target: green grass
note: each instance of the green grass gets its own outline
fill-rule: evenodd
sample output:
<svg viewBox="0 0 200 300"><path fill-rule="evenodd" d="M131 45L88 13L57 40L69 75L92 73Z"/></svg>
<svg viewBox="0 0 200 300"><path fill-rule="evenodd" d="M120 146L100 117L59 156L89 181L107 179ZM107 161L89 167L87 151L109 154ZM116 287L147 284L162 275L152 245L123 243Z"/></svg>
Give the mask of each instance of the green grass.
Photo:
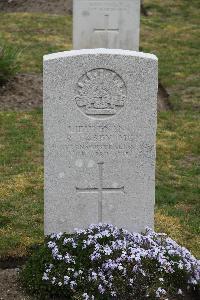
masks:
<svg viewBox="0 0 200 300"><path fill-rule="evenodd" d="M199 137L200 127L200 121L197 125L197 114L189 112L168 112L159 114L158 130L157 133L157 158L156 181L156 205L157 211L156 220L157 229L166 232L193 251L196 255L200 256L200 203L199 198L200 192L199 179L200 169L198 152L200 148L200 141Z"/></svg>
<svg viewBox="0 0 200 300"><path fill-rule="evenodd" d="M6 44L1 38L0 41L0 86L2 86L7 82L20 71L20 65L18 61L18 56L19 58L20 53L17 48L14 47L9 45L8 45L7 41Z"/></svg>
<svg viewBox="0 0 200 300"><path fill-rule="evenodd" d="M141 43L142 49L148 52L152 52L158 56L159 60L159 77L161 78L162 82L168 89L171 94L171 100L176 109L182 109L193 110L200 107L199 99L200 97L200 92L199 83L200 78L199 74L200 64L199 45L200 47L199 36L199 32L200 20L199 16L200 2L197 0L187 1L189 0L167 0L163 1L157 0L145 0L148 9L150 10L151 14L148 18L142 17Z"/></svg>
<svg viewBox="0 0 200 300"><path fill-rule="evenodd" d="M23 255L26 251L26 247L41 240L43 232L43 165L42 158L43 154L42 137L42 116L41 111L36 111L29 113L20 113L12 112L6 113L4 112L0 113L0 146L1 150L0 161L0 199L1 203L0 208L0 255Z"/></svg>
<svg viewBox="0 0 200 300"><path fill-rule="evenodd" d="M142 17L141 26L141 47L143 51L155 53L159 58L159 77L170 93L175 110L171 112L160 113L158 117L157 149L156 190L156 229L167 232L173 238L190 249L194 254L200 257L200 218L199 181L200 141L199 137L200 125L198 110L200 94L198 73L200 69L198 51L199 44L198 35L198 11L200 4L198 0L189 1L183 0L146 0L145 2L151 14L148 18ZM43 240L43 148L42 125L42 111L38 110L30 112L0 112L0 119L0 205L0 256L18 256L26 254L27 247ZM0 14L0 33L11 44L24 49L20 58L22 72L42 72L42 56L47 53L71 49L71 17L40 14L14 13L16 14Z"/></svg>
<svg viewBox="0 0 200 300"><path fill-rule="evenodd" d="M16 46L21 49L23 53L20 57L20 60L23 72L42 72L42 61L43 55L55 52L71 49L71 37L72 25L70 16L60 16L43 14L17 13L9 13L11 14L0 13L0 32L4 39L6 39L12 45Z"/></svg>

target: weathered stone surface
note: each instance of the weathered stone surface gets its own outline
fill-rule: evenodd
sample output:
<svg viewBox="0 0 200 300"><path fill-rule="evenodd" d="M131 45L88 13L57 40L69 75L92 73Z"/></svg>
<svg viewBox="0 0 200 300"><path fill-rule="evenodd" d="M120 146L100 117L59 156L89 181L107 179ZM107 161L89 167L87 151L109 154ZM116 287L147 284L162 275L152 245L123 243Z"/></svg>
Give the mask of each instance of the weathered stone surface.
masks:
<svg viewBox="0 0 200 300"><path fill-rule="evenodd" d="M154 55L122 50L95 49L64 52L44 56L44 124L45 146L45 234L63 231L71 232L75 228L87 227L90 223L106 222L135 231L142 231L147 226L153 227L154 196L155 186L155 147L156 125L157 79L157 59Z"/></svg>
<svg viewBox="0 0 200 300"><path fill-rule="evenodd" d="M102 48L121 49L126 49L138 51L139 47L140 7L140 0L74 0L73 17L73 45L74 49Z"/></svg>

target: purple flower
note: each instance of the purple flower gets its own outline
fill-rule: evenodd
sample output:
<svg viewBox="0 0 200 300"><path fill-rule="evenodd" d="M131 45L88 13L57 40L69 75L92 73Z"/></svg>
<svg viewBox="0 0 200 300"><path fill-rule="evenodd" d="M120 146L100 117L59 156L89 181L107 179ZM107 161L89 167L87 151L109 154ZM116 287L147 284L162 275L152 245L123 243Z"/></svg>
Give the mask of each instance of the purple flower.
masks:
<svg viewBox="0 0 200 300"><path fill-rule="evenodd" d="M117 284L123 285L121 289L130 291L130 297L134 297L138 293L156 299L165 299L170 292L171 286L166 284L172 274L185 277L185 284L192 288L196 287L200 282L200 262L185 248L180 246L165 234L157 233L148 228L144 234L135 233L131 233L126 230L120 229L110 224L91 224L88 229L80 230L76 230L75 233L70 235L65 233L53 234L49 237L47 244L48 250L52 259L51 263L45 265L42 279L53 286L71 289L73 295L78 295L77 299L93 300L101 295L107 296L111 298L120 296L120 288ZM180 296L182 292L179 286L173 286L172 282L173 291L176 290ZM91 291L96 295L91 296ZM151 284L153 277L153 284Z"/></svg>
<svg viewBox="0 0 200 300"><path fill-rule="evenodd" d="M100 294L104 294L105 290L105 288L100 284L98 287L98 289L100 293Z"/></svg>

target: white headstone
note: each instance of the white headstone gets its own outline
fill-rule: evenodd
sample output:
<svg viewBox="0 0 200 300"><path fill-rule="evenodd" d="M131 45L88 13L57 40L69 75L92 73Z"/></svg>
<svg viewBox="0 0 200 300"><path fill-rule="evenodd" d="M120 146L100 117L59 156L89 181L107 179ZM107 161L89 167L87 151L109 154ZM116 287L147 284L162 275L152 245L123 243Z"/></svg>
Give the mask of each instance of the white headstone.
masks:
<svg viewBox="0 0 200 300"><path fill-rule="evenodd" d="M125 49L139 51L140 11L140 0L74 0L73 15L73 49L103 48L120 49Z"/></svg>
<svg viewBox="0 0 200 300"><path fill-rule="evenodd" d="M155 179L155 148L156 126L157 80L157 59L154 55L122 50L98 49L55 53L44 57L44 120L45 154L45 234L63 231L72 232L74 228L83 228L92 223L104 222L113 224L134 231L140 232L147 226L153 227Z"/></svg>

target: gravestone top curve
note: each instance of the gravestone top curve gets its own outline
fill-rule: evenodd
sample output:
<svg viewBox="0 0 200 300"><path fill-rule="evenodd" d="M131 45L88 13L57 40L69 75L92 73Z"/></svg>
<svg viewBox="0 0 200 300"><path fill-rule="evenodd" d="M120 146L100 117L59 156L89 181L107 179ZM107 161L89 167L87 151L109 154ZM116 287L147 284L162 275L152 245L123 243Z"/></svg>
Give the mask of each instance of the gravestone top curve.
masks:
<svg viewBox="0 0 200 300"><path fill-rule="evenodd" d="M62 58L66 57L83 55L96 54L105 54L116 55L129 56L147 59L152 59L158 61L158 60L157 56L153 54L135 51L129 50L117 49L97 48L95 49L82 49L78 50L64 51L50 54L44 55L43 60L45 61L49 60Z"/></svg>

